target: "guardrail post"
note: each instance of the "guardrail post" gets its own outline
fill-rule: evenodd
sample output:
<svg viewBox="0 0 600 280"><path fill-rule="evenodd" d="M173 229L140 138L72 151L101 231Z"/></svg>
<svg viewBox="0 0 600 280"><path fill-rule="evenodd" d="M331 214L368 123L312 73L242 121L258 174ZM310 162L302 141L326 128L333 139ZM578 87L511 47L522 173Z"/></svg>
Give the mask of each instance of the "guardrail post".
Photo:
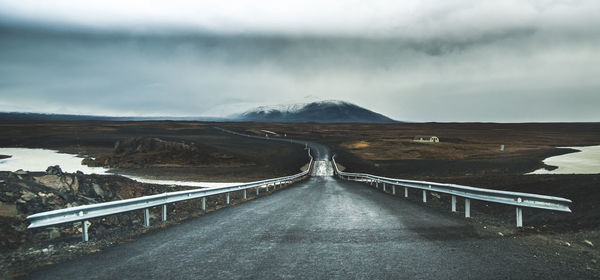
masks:
<svg viewBox="0 0 600 280"><path fill-rule="evenodd" d="M453 194L451 198L452 202L452 212L456 212L456 196L454 195Z"/></svg>
<svg viewBox="0 0 600 280"><path fill-rule="evenodd" d="M163 222L167 221L167 205L165 204L163 205L162 206L162 220Z"/></svg>
<svg viewBox="0 0 600 280"><path fill-rule="evenodd" d="M383 182L383 190L385 193L386 189L386 184L387 183Z"/></svg>
<svg viewBox="0 0 600 280"><path fill-rule="evenodd" d="M256 187L256 196L259 196L259 187Z"/></svg>
<svg viewBox="0 0 600 280"><path fill-rule="evenodd" d="M88 222L89 221L85 220L81 222L82 224L82 240L85 242L89 241L88 228Z"/></svg>
<svg viewBox="0 0 600 280"><path fill-rule="evenodd" d="M395 195L396 193L396 188L395 187L397 186L393 185L392 186L392 194Z"/></svg>
<svg viewBox="0 0 600 280"><path fill-rule="evenodd" d="M380 182L376 181L376 186L377 190L379 187L379 183Z"/></svg>
<svg viewBox="0 0 600 280"><path fill-rule="evenodd" d="M427 191L425 190L422 191L423 195L423 203L426 203L427 201Z"/></svg>
<svg viewBox="0 0 600 280"><path fill-rule="evenodd" d="M243 191L243 199L246 200L247 198L247 192L245 188Z"/></svg>
<svg viewBox="0 0 600 280"><path fill-rule="evenodd" d="M230 194L228 191L226 194L226 204L228 204L229 206L230 202Z"/></svg>
<svg viewBox="0 0 600 280"><path fill-rule="evenodd" d="M269 192L269 186L267 183L266 188L266 192Z"/></svg>
<svg viewBox="0 0 600 280"><path fill-rule="evenodd" d="M516 207L516 226L519 227L523 227L523 223L522 218L523 218L522 209L521 207Z"/></svg>
<svg viewBox="0 0 600 280"><path fill-rule="evenodd" d="M406 187L404 187L404 197L407 198L408 198L408 188Z"/></svg>
<svg viewBox="0 0 600 280"><path fill-rule="evenodd" d="M206 197L202 197L201 204L202 211L204 211L205 213L206 209Z"/></svg>
<svg viewBox="0 0 600 280"><path fill-rule="evenodd" d="M465 218L469 218L471 217L470 212L470 199L466 198L465 199Z"/></svg>
<svg viewBox="0 0 600 280"><path fill-rule="evenodd" d="M150 221L149 208L145 208L144 211L144 227L149 227L150 225Z"/></svg>

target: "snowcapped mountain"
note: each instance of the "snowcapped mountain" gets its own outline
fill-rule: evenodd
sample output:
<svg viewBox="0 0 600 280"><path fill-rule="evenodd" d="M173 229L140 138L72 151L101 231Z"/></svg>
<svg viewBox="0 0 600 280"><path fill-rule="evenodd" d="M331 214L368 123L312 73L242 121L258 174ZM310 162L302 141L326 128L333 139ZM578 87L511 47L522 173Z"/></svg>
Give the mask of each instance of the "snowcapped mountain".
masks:
<svg viewBox="0 0 600 280"><path fill-rule="evenodd" d="M323 123L342 122L373 123L389 123L395 121L385 116L353 104L347 102L334 100L332 101L323 101L300 104L296 104L269 106L261 106L233 117L239 121L274 122L319 122Z"/></svg>

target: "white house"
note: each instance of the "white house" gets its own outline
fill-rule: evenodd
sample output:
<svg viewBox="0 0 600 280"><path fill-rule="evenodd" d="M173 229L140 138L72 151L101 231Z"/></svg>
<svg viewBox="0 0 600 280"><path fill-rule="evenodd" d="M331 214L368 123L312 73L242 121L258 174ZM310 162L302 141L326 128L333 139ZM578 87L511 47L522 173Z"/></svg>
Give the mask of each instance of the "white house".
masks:
<svg viewBox="0 0 600 280"><path fill-rule="evenodd" d="M435 143L439 142L439 138L436 136L431 136L417 135L419 136L415 136L413 140L414 142L425 143Z"/></svg>

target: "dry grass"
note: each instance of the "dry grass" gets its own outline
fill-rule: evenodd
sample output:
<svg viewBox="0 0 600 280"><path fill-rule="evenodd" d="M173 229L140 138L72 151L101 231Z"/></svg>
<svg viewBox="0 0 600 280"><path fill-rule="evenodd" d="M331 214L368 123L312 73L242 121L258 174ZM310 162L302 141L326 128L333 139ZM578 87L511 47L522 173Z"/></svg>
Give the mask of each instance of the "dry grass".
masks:
<svg viewBox="0 0 600 280"><path fill-rule="evenodd" d="M265 123L261 124L231 124L231 128L257 134L258 129L264 129L285 134L296 139L308 139L323 143L346 150L359 157L366 160L404 160L411 159L456 160L475 158L499 158L533 150L550 149L559 146L580 146L600 144L600 123L588 123L570 124L566 123L518 124L470 123L413 123L379 124L298 124ZM415 135L434 135L440 137L440 143L418 143L411 141ZM505 145L505 151L500 151L500 145Z"/></svg>

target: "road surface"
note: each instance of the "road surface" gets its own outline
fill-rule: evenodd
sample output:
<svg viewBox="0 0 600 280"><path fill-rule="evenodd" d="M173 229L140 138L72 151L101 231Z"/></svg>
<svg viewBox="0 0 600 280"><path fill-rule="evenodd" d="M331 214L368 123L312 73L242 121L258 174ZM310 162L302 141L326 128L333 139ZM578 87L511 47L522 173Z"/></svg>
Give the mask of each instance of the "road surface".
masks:
<svg viewBox="0 0 600 280"><path fill-rule="evenodd" d="M138 240L69 262L49 267L29 275L33 279L536 279L583 279L593 277L584 271L573 271L571 267L554 259L536 258L533 252L521 247L509 238L482 236L463 218L380 192L363 184L338 180L330 176L313 176L306 180L272 195L220 210L166 229L141 236ZM324 147L315 147L318 160L325 160L329 155Z"/></svg>

